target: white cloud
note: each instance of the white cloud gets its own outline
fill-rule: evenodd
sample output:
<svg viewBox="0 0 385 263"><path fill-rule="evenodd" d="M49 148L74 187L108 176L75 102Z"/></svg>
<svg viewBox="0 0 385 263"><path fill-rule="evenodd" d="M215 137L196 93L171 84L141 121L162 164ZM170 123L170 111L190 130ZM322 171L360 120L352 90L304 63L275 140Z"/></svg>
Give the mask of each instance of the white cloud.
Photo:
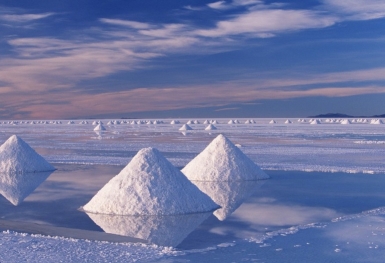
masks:
<svg viewBox="0 0 385 263"><path fill-rule="evenodd" d="M103 23L115 25L130 27L136 29L148 29L152 27L150 24L146 23L139 22L135 21L124 20L118 19L112 19L102 18L99 20Z"/></svg>
<svg viewBox="0 0 385 263"><path fill-rule="evenodd" d="M259 4L263 4L263 1L259 0L233 0L233 5L240 6L245 6Z"/></svg>
<svg viewBox="0 0 385 263"><path fill-rule="evenodd" d="M324 6L326 9L332 12L336 12L346 16L347 19L356 20L365 20L376 19L385 17L385 0L323 0Z"/></svg>
<svg viewBox="0 0 385 263"><path fill-rule="evenodd" d="M46 18L50 16L54 15L54 13L44 13L40 14L4 14L0 15L0 20L3 20L8 22L12 22L21 23L28 22L41 19Z"/></svg>
<svg viewBox="0 0 385 263"><path fill-rule="evenodd" d="M249 12L239 15L235 18L218 22L215 28L211 29L202 29L194 31L198 35L208 37L219 37L228 35L247 34L272 34L280 32L284 32L314 28L322 28L330 26L334 24L338 21L338 18L314 11L306 10L293 10L273 9L271 10L258 10Z"/></svg>
<svg viewBox="0 0 385 263"><path fill-rule="evenodd" d="M229 5L227 5L225 1L219 1L215 2L207 4L207 6L213 9L223 10L231 8Z"/></svg>

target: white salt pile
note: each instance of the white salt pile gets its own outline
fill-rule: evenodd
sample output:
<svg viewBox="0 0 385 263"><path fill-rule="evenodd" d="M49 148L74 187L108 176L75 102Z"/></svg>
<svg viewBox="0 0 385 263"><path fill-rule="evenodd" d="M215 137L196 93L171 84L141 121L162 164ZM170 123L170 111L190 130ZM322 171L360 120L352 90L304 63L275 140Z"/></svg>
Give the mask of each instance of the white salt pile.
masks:
<svg viewBox="0 0 385 263"><path fill-rule="evenodd" d="M221 206L221 208L215 211L214 214L219 220L223 221L235 211L244 201L261 187L264 183L264 181L238 181L237 182L231 181L214 182L200 181L192 181L201 191L205 193L212 198L212 200Z"/></svg>
<svg viewBox="0 0 385 263"><path fill-rule="evenodd" d="M188 124L184 124L181 128L179 128L180 131L193 130Z"/></svg>
<svg viewBox="0 0 385 263"><path fill-rule="evenodd" d="M107 233L138 238L143 239L160 246L174 247L179 244L207 218L213 213L209 212L207 213L198 213L182 215L152 216L129 216L109 215L86 213L90 218Z"/></svg>
<svg viewBox="0 0 385 263"><path fill-rule="evenodd" d="M70 121L66 124L75 124L75 122L74 121ZM36 124L33 122L31 122L31 124Z"/></svg>
<svg viewBox="0 0 385 263"><path fill-rule="evenodd" d="M205 149L182 169L182 171L190 180L203 181L235 181L254 180L267 179L270 177L264 172L251 160L237 147L222 134L216 137Z"/></svg>
<svg viewBox="0 0 385 263"><path fill-rule="evenodd" d="M340 124L347 125L347 124L351 124L351 122L347 119L345 119L341 121Z"/></svg>
<svg viewBox="0 0 385 263"><path fill-rule="evenodd" d="M24 141L16 135L12 135L0 148L0 173L31 173L40 172L53 171L56 169L50 164Z"/></svg>
<svg viewBox="0 0 385 263"><path fill-rule="evenodd" d="M41 156L37 153L25 142L20 138L13 134L0 148L0 193L13 204L17 205L20 203L38 187L55 169L52 165L51 165Z"/></svg>
<svg viewBox="0 0 385 263"><path fill-rule="evenodd" d="M202 123L204 124L208 124L211 123L207 120L206 120Z"/></svg>
<svg viewBox="0 0 385 263"><path fill-rule="evenodd" d="M94 131L102 131L106 130L106 129L100 122L94 129Z"/></svg>
<svg viewBox="0 0 385 263"><path fill-rule="evenodd" d="M292 121L291 120L287 120L286 119L285 124L292 124Z"/></svg>
<svg viewBox="0 0 385 263"><path fill-rule="evenodd" d="M271 124L276 124L276 121L274 120L272 120L268 123Z"/></svg>
<svg viewBox="0 0 385 263"><path fill-rule="evenodd" d="M173 120L169 123L173 125L175 124L179 124L180 122L177 120Z"/></svg>
<svg viewBox="0 0 385 263"><path fill-rule="evenodd" d="M136 154L128 165L116 176L109 181L83 208L86 212L102 214L125 215L169 215L206 212L215 210L220 207L212 201L207 195L203 193L194 185L176 168L167 160L163 157L159 151L153 148L146 148L141 150Z"/></svg>
<svg viewBox="0 0 385 263"><path fill-rule="evenodd" d="M228 124L236 124L234 120L229 120Z"/></svg>
<svg viewBox="0 0 385 263"><path fill-rule="evenodd" d="M376 120L374 120L374 121L370 123L373 124L377 124L375 125L383 124L383 121L379 119Z"/></svg>
<svg viewBox="0 0 385 263"><path fill-rule="evenodd" d="M315 125L320 124L322 123L318 120L313 120L309 123L312 125Z"/></svg>
<svg viewBox="0 0 385 263"><path fill-rule="evenodd" d="M209 124L205 129L206 130L217 130L217 129L213 124Z"/></svg>

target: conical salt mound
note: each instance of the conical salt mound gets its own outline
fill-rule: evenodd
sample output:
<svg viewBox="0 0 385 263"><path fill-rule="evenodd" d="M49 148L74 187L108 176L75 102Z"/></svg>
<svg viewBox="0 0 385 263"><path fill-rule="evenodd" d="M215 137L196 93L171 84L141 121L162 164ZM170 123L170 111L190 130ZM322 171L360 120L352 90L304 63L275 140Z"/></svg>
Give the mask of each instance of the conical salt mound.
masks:
<svg viewBox="0 0 385 263"><path fill-rule="evenodd" d="M141 150L136 154L128 165L116 176L109 181L83 208L87 212L94 213L120 215L170 215L205 212L212 211L220 207L194 185L176 168L167 160L163 157L159 151L153 148L146 148Z"/></svg>
<svg viewBox="0 0 385 263"><path fill-rule="evenodd" d="M12 135L3 145L0 146L0 173L31 173L53 171L56 169L50 164L24 141L16 135Z"/></svg>
<svg viewBox="0 0 385 263"><path fill-rule="evenodd" d="M94 129L94 131L102 131L106 130L104 126L100 123L98 124L97 125Z"/></svg>
<svg viewBox="0 0 385 263"><path fill-rule="evenodd" d="M223 135L219 135L196 157L181 170L190 180L201 181L235 181L254 180L267 179L270 177L264 172L251 160L237 147Z"/></svg>
<svg viewBox="0 0 385 263"><path fill-rule="evenodd" d="M179 129L180 131L191 130L193 129L187 124L185 124L180 128Z"/></svg>

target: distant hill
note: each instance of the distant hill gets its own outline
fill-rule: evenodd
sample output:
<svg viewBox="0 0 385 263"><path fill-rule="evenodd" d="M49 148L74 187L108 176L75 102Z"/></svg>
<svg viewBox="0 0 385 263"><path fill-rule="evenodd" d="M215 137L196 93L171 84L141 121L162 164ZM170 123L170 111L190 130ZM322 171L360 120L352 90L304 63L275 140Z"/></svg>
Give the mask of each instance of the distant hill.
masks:
<svg viewBox="0 0 385 263"><path fill-rule="evenodd" d="M359 118L357 117L364 118L385 118L385 114L380 115L368 116L353 116L345 114L339 113L328 113L326 114L322 114L314 116L310 116L307 118Z"/></svg>

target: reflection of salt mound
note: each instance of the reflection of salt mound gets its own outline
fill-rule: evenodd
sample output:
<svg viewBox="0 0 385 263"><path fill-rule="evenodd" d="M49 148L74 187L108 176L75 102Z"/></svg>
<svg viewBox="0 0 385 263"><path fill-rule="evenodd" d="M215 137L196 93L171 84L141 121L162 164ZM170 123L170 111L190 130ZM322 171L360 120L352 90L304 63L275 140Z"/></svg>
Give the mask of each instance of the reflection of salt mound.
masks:
<svg viewBox="0 0 385 263"><path fill-rule="evenodd" d="M209 124L205 129L206 130L217 130L217 129L213 124Z"/></svg>
<svg viewBox="0 0 385 263"><path fill-rule="evenodd" d="M184 124L181 128L178 129L181 131L192 130L192 129L188 124Z"/></svg>
<svg viewBox="0 0 385 263"><path fill-rule="evenodd" d="M199 213L183 215L161 216L129 216L107 215L87 213L90 218L107 233L133 237L143 239L160 246L171 246L175 247L179 244L194 230L207 218L211 215L211 212L207 213Z"/></svg>
<svg viewBox="0 0 385 263"><path fill-rule="evenodd" d="M262 181L256 181L220 182L212 182L196 181L192 181L201 191L205 193L212 198L214 202L215 202L221 206L221 208L215 211L214 214L219 220L223 221L229 216L250 196L260 187L265 183Z"/></svg>
<svg viewBox="0 0 385 263"><path fill-rule="evenodd" d="M26 173L0 173L0 194L2 195L15 206L19 205L24 199L28 196L42 183L46 180L53 171L46 171L48 172Z"/></svg>
<svg viewBox="0 0 385 263"><path fill-rule="evenodd" d="M167 160L163 157L159 151L153 148L146 148L139 151L125 168L116 176L109 181L83 208L86 212L106 214L123 215L167 215L206 212L219 208L208 196L203 193L194 185L177 169Z"/></svg>
<svg viewBox="0 0 385 263"><path fill-rule="evenodd" d="M97 125L94 129L94 131L102 131L106 130L104 126L100 123L98 124Z"/></svg>
<svg viewBox="0 0 385 263"><path fill-rule="evenodd" d="M13 134L0 148L0 173L29 173L40 172L53 171L56 169L50 164L41 156L25 142L20 138Z"/></svg>
<svg viewBox="0 0 385 263"><path fill-rule="evenodd" d="M234 181L253 180L266 179L270 177L265 173L252 161L237 147L223 135L218 135L204 150L182 169L182 171L190 180L203 181Z"/></svg>

